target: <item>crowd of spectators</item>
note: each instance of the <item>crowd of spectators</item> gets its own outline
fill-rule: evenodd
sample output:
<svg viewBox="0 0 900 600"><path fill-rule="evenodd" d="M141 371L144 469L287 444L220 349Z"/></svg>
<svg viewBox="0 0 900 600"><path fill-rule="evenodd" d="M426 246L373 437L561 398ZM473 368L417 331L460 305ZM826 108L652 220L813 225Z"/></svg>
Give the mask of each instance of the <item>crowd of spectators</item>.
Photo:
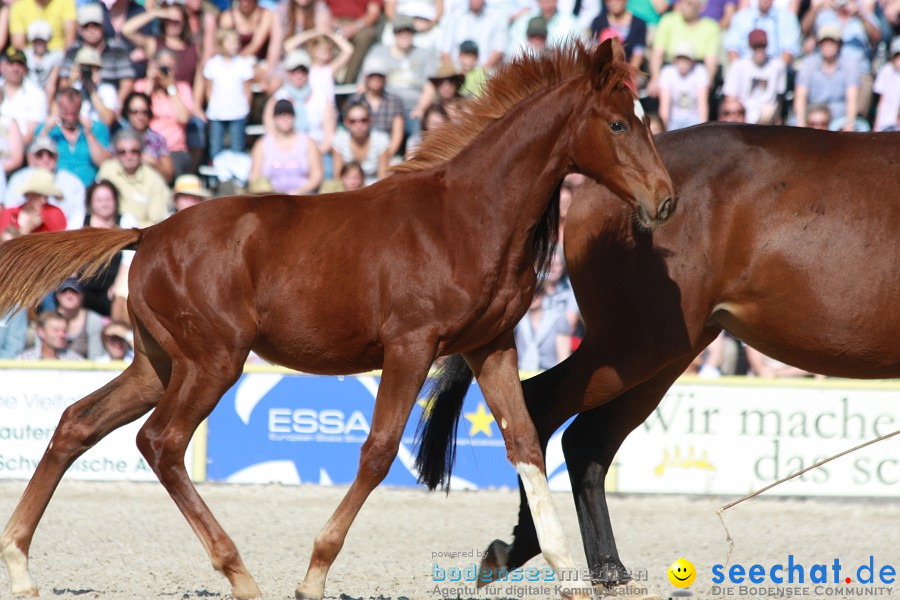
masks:
<svg viewBox="0 0 900 600"><path fill-rule="evenodd" d="M0 7L0 189L2 238L78 227L147 227L210 197L228 192L309 194L359 189L383 177L434 129L459 118L467 97L478 96L491 72L508 59L579 37L594 44L615 36L624 46L628 61L643 71L637 87L655 131L685 127L712 119L862 131L898 129L900 115L900 0L101 0L2 0ZM124 251L99 278L83 285L69 282L45 299L29 328L25 311L0 317L0 358L19 355L30 338L29 357L99 357L106 340L99 322L121 333L128 316L123 309L129 256ZM579 319L560 255L555 257L550 280L516 331L523 369L546 368L564 358L577 343ZM573 176L563 188L564 205L580 181ZM62 322L70 344L58 345Z"/></svg>

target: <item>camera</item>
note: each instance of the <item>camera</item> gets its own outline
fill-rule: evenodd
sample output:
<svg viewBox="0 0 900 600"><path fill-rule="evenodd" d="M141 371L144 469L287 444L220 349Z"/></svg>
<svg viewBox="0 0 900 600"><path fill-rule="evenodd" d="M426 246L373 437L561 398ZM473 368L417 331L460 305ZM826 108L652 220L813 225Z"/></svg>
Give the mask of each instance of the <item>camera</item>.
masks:
<svg viewBox="0 0 900 600"><path fill-rule="evenodd" d="M80 76L84 83L85 82L92 81L93 73L92 68L87 65L82 65L80 68Z"/></svg>
<svg viewBox="0 0 900 600"><path fill-rule="evenodd" d="M162 75L167 76L170 74L170 70L168 66L162 65L160 67L159 65L159 70Z"/></svg>

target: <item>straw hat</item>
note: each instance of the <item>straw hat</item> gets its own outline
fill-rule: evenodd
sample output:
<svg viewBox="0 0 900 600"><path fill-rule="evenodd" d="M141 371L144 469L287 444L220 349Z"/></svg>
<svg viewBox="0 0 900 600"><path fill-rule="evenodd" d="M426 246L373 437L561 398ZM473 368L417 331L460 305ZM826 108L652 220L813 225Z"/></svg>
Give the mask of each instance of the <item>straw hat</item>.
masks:
<svg viewBox="0 0 900 600"><path fill-rule="evenodd" d="M459 72L451 65L445 63L440 66L435 74L428 79L437 87L442 81L447 80L455 82L457 86L462 86L465 81L465 75Z"/></svg>
<svg viewBox="0 0 900 600"><path fill-rule="evenodd" d="M181 194L194 196L202 198L211 198L212 192L204 187L199 177L191 174L185 174L178 177L175 181L173 187L173 193L177 195Z"/></svg>
<svg viewBox="0 0 900 600"><path fill-rule="evenodd" d="M41 168L34 168L30 173L28 178L23 185L16 190L19 194L25 195L29 193L51 197L62 198L64 194L55 184L53 175L49 170Z"/></svg>

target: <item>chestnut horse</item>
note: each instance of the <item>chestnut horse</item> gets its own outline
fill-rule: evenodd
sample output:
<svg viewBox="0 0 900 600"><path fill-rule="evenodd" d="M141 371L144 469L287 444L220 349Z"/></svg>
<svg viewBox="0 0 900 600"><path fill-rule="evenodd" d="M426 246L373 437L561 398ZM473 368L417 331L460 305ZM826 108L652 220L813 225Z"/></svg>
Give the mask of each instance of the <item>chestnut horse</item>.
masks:
<svg viewBox="0 0 900 600"><path fill-rule="evenodd" d="M658 148L679 192L679 214L665 228L649 231L636 225L612 191L590 183L577 194L566 220L565 251L570 277L587 328L583 344L563 363L523 383L525 397L543 444L568 417L579 414L563 435L563 445L589 566L597 582L621 584L628 580L616 549L604 492L605 476L624 438L653 412L671 385L723 328L773 358L818 373L851 378L900 378L900 281L898 277L900 217L900 133L858 134L775 127L710 124L657 137ZM512 545L498 540L490 545L485 568L516 568L538 553L535 533L524 496Z"/></svg>
<svg viewBox="0 0 900 600"><path fill-rule="evenodd" d="M14 593L36 594L26 559L35 528L65 470L78 456L112 430L152 410L137 439L139 449L202 542L216 568L228 578L235 598L257 598L261 593L232 542L200 498L185 469L184 454L193 432L238 378L250 350L272 362L309 373L340 375L383 368L368 439L362 448L358 473L341 504L316 538L305 580L296 589L297 598L323 598L327 573L365 499L384 478L398 450L402 431L433 361L440 355L462 353L475 373L491 411L501 424L509 458L526 483L544 556L555 569L575 567L549 496L537 434L526 410L517 373L513 327L527 309L536 284L535 266L549 255L562 178L573 169L600 180L637 209L638 218L650 228L666 220L674 208L673 189L630 87L632 74L617 43L593 49L575 43L538 57L524 57L503 68L459 123L432 133L402 172L361 191L324 197L231 197L205 203L143 230L88 230L23 237L0 245L0 314L13 304L27 306L83 264L88 275L123 248L138 247L129 275L129 309L135 330L136 357L118 378L68 408L0 540Z"/></svg>

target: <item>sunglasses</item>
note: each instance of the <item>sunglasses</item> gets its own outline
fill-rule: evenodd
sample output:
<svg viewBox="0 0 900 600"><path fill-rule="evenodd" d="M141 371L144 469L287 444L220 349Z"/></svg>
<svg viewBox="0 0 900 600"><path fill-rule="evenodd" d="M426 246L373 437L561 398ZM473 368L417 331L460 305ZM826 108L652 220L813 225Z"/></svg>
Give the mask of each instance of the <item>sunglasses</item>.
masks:
<svg viewBox="0 0 900 600"><path fill-rule="evenodd" d="M721 111L721 115L726 116L741 116L745 115L745 111L743 110L728 110L724 111Z"/></svg>
<svg viewBox="0 0 900 600"><path fill-rule="evenodd" d="M145 115L149 116L150 114L150 110L148 109L131 109L130 108L129 113L135 115Z"/></svg>
<svg viewBox="0 0 900 600"><path fill-rule="evenodd" d="M368 118L360 118L358 119L348 119L348 123L353 124L367 123L371 120Z"/></svg>
<svg viewBox="0 0 900 600"><path fill-rule="evenodd" d="M39 150L35 155L35 156L40 158L51 157L57 156L53 153L47 150Z"/></svg>
<svg viewBox="0 0 900 600"><path fill-rule="evenodd" d="M141 150L137 148L125 148L123 149L116 149L117 154L122 155L140 155Z"/></svg>

